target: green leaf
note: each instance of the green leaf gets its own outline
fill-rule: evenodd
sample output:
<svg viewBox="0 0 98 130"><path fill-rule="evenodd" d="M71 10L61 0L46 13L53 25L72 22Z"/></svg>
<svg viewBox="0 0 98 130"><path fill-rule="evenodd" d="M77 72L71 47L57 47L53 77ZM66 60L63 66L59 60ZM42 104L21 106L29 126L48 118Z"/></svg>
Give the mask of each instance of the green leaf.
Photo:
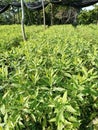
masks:
<svg viewBox="0 0 98 130"><path fill-rule="evenodd" d="M2 114L4 115L6 112L5 105L3 104L0 109Z"/></svg>
<svg viewBox="0 0 98 130"><path fill-rule="evenodd" d="M67 91L66 91L63 96L62 98L62 102L65 104L67 101Z"/></svg>
<svg viewBox="0 0 98 130"><path fill-rule="evenodd" d="M77 122L77 119L73 116L71 116L67 119L71 122Z"/></svg>
<svg viewBox="0 0 98 130"><path fill-rule="evenodd" d="M64 88L58 87L53 87L53 91L57 91L61 92L65 90Z"/></svg>
<svg viewBox="0 0 98 130"><path fill-rule="evenodd" d="M66 110L67 111L74 114L76 113L76 111L71 105L67 105L65 106Z"/></svg>
<svg viewBox="0 0 98 130"><path fill-rule="evenodd" d="M3 129L0 125L0 130L4 130Z"/></svg>
<svg viewBox="0 0 98 130"><path fill-rule="evenodd" d="M57 126L57 130L63 130L64 126L62 122L58 122Z"/></svg>
<svg viewBox="0 0 98 130"><path fill-rule="evenodd" d="M56 122L56 118L53 118L48 121L50 122Z"/></svg>
<svg viewBox="0 0 98 130"><path fill-rule="evenodd" d="M7 123L8 116L7 112L4 117L4 122Z"/></svg>
<svg viewBox="0 0 98 130"><path fill-rule="evenodd" d="M36 118L34 114L31 114L31 116L36 123Z"/></svg>

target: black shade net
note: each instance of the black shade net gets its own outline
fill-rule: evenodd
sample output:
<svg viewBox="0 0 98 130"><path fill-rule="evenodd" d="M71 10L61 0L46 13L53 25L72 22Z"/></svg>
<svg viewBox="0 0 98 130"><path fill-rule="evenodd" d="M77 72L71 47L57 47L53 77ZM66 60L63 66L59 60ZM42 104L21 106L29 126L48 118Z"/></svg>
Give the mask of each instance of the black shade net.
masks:
<svg viewBox="0 0 98 130"><path fill-rule="evenodd" d="M50 3L58 5L62 5L64 3L62 1L56 0L50 0Z"/></svg>
<svg viewBox="0 0 98 130"><path fill-rule="evenodd" d="M29 2L31 3L25 3L25 5L28 9L33 10L41 10L43 8L42 3L42 2L31 2L33 3ZM43 0L44 7L46 7L49 3L50 2L44 1Z"/></svg>
<svg viewBox="0 0 98 130"><path fill-rule="evenodd" d="M6 4L8 5L0 5L0 14L4 12L9 9L10 5L11 4Z"/></svg>
<svg viewBox="0 0 98 130"><path fill-rule="evenodd" d="M12 6L14 7L21 8L21 3L19 2L12 2L11 5Z"/></svg>
<svg viewBox="0 0 98 130"><path fill-rule="evenodd" d="M81 8L89 6L94 4L98 2L98 0L79 0L71 2L68 2L68 0L62 0L62 3L68 6L76 7L77 8Z"/></svg>
<svg viewBox="0 0 98 130"><path fill-rule="evenodd" d="M94 4L98 2L98 0L70 0L72 1L68 0L60 0L62 1L56 0L50 0L50 2L44 1L43 0L44 7L45 7L50 3L60 5L73 6L71 7L79 8L86 7ZM34 10L32 11L37 10L41 10L43 8L42 3L42 2L28 2L26 3L25 1L24 5L30 10ZM10 6L17 7L17 8L21 8L21 3L19 2L11 2L13 3L2 5L0 5L0 13L1 13L5 12L8 8L9 9Z"/></svg>

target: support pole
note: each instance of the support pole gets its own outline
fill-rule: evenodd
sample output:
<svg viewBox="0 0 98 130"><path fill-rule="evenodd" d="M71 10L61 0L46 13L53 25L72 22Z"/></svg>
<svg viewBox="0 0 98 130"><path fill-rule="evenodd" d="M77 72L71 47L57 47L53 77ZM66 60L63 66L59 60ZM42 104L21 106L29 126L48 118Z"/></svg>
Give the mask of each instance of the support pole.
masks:
<svg viewBox="0 0 98 130"><path fill-rule="evenodd" d="M78 23L77 22L77 18L80 12L81 8L74 8L74 16L73 25L76 27Z"/></svg>
<svg viewBox="0 0 98 130"><path fill-rule="evenodd" d="M18 10L18 24L20 24L20 16L19 11L20 13L19 7Z"/></svg>
<svg viewBox="0 0 98 130"><path fill-rule="evenodd" d="M22 32L23 40L26 41L26 37L24 25L24 5L23 0L21 0L21 7L22 13L21 26Z"/></svg>
<svg viewBox="0 0 98 130"><path fill-rule="evenodd" d="M44 1L42 0L43 13L43 20L44 28L46 28L46 25L45 20L46 22L45 16L45 12Z"/></svg>
<svg viewBox="0 0 98 130"><path fill-rule="evenodd" d="M54 23L54 14L53 7L54 9L52 2L51 4L51 25L55 24Z"/></svg>

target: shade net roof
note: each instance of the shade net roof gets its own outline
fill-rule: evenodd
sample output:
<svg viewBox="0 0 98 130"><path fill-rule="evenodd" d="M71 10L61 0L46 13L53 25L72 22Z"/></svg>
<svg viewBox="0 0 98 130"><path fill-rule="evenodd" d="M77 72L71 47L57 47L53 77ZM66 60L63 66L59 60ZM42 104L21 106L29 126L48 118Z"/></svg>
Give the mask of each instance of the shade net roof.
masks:
<svg viewBox="0 0 98 130"><path fill-rule="evenodd" d="M44 1L43 3L45 8L49 3L60 5L73 6L71 7L79 8L86 7L94 4L98 2L98 0L50 0L50 2ZM28 9L33 11L36 10L41 10L43 8L42 3L43 2L26 2L28 3L24 3L24 4ZM0 13L2 13L9 9L10 6L21 8L21 3L19 2L11 2L13 3L2 5L0 5Z"/></svg>
<svg viewBox="0 0 98 130"><path fill-rule="evenodd" d="M94 4L98 2L98 0L77 0L72 2L68 2L68 0L62 0L62 3L66 5L71 6L78 8L86 7Z"/></svg>
<svg viewBox="0 0 98 130"><path fill-rule="evenodd" d="M42 6L42 2L34 2L30 3L32 2L26 3L25 4L25 5L28 9L33 10L41 10L43 7L44 4L44 8L45 7L50 3L46 1L43 1L43 5Z"/></svg>

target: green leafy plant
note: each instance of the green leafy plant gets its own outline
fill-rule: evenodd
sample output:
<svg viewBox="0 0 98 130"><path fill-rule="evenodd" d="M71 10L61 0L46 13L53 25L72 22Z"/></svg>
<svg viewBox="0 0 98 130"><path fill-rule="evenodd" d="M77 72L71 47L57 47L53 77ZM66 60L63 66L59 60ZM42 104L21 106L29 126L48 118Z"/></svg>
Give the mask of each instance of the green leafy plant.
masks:
<svg viewBox="0 0 98 130"><path fill-rule="evenodd" d="M11 26L1 26L0 29L1 34L0 37L0 129L3 130L87 130L91 129L93 130L97 128L94 121L97 120L98 102L98 43L97 45L98 37L98 30L96 25L82 26L78 26L76 29L69 25L53 26L43 31L43 26L34 26L26 27L27 37L28 35L28 41L24 42L22 40L21 34L19 33L20 27L17 25L13 25Z"/></svg>

